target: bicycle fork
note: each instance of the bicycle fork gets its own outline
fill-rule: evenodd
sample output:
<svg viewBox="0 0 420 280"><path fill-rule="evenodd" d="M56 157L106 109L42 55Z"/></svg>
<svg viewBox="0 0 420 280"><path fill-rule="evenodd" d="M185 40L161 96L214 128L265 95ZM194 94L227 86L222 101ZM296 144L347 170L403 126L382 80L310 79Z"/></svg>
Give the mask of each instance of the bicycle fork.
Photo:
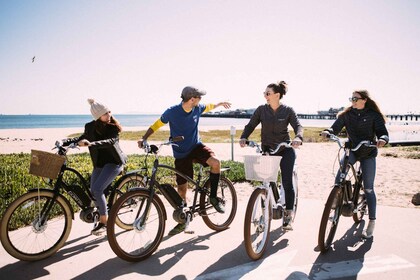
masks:
<svg viewBox="0 0 420 280"><path fill-rule="evenodd" d="M263 207L264 213L264 224L267 224L270 216L270 212L269 211L273 211L273 209L277 210L280 206L280 210L282 211L282 206L275 200L274 196L270 183L264 181L263 185L256 187L265 191L267 195L266 196L261 202ZM255 217L256 213L255 213L257 209L254 206L253 213L253 217ZM273 207L269 207L270 203Z"/></svg>

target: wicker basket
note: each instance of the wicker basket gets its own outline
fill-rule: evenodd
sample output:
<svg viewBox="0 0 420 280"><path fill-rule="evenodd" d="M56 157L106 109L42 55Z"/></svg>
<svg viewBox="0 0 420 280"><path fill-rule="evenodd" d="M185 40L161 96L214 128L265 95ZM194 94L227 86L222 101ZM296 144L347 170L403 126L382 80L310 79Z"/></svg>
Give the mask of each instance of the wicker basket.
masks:
<svg viewBox="0 0 420 280"><path fill-rule="evenodd" d="M48 178L53 179L57 178L61 168L66 160L65 156L63 156L43 151L35 150L31 150L31 159L29 171L30 174L34 175Z"/></svg>
<svg viewBox="0 0 420 280"><path fill-rule="evenodd" d="M267 182L276 182L278 177L278 173L281 156L271 156L249 155L245 155L244 160L245 172L245 176L247 180L251 180Z"/></svg>

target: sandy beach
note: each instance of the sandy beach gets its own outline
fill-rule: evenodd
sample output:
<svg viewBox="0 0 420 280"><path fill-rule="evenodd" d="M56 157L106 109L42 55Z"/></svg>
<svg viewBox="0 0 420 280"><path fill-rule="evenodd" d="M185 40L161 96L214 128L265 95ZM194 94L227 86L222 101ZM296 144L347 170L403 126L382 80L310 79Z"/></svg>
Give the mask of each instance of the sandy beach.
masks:
<svg viewBox="0 0 420 280"><path fill-rule="evenodd" d="M385 153L399 153L398 148L385 148L380 150L377 160L377 171L375 188L379 205L416 208L411 202L412 197L415 193L420 192L420 176L418 172L420 168L420 160L395 157L384 156ZM334 143L304 143L297 151L298 157L297 161L299 170L299 197L326 200L334 179L334 174L337 167L337 159L338 146ZM81 133L84 128L44 128L40 129L6 129L0 130L0 154L17 153L30 153L31 149L50 151L53 147L56 140L63 139L73 133ZM231 144L227 143L210 143L209 145L221 160L230 160L232 155ZM121 141L121 147L128 154L140 154L145 153L137 147L136 141ZM234 160L242 162L244 154L251 154L255 151L250 148L241 148L236 142L233 148ZM390 132L408 130L417 131L412 128L395 126L390 128ZM161 152L162 155L173 155L170 147L164 147ZM127 131L144 130L148 127L129 127ZM205 130L218 129L229 130L229 127L204 127ZM237 188L250 188L248 184L237 184ZM88 150L82 148L78 150L74 150L70 153L85 152ZM247 196L248 192L238 191L238 194L242 193Z"/></svg>

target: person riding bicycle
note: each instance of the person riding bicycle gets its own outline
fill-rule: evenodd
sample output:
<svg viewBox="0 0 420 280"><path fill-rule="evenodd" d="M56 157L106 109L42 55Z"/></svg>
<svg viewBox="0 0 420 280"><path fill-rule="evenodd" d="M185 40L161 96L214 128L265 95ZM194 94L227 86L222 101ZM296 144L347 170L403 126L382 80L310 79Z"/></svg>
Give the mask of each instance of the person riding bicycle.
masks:
<svg viewBox="0 0 420 280"><path fill-rule="evenodd" d="M323 131L322 134L325 138L330 133L337 135L345 126L347 135L352 147L356 147L361 142L366 140L374 142L378 138L376 147L361 146L356 152L350 152L349 164L353 164L357 161L359 161L362 169L364 190L368 207L369 221L367 228L362 233L363 238L372 238L374 229L376 217L376 195L374 189L374 183L376 171L376 158L378 153L377 148L381 147L389 142L389 135L385 125L386 119L379 108L377 104L371 97L367 90L355 90L349 100L353 103L338 114L337 119L329 129ZM339 178L335 178L337 183Z"/></svg>
<svg viewBox="0 0 420 280"><path fill-rule="evenodd" d="M141 149L152 134L165 124L169 123L171 137L182 136L185 138L181 141L177 142L177 145L172 146L175 159L175 168L179 171L193 179L193 162L197 162L205 166L210 166L210 183L211 187L210 202L218 212L224 213L224 207L217 198L217 191L220 175L220 162L215 156L214 152L208 147L203 144L200 139L198 128L199 121L201 114L208 112L220 106L222 106L227 109L232 105L228 102L221 102L217 104L199 104L202 97L207 93L192 86L188 86L183 89L181 94L182 102L167 109L155 123L150 126L140 141L138 141L138 145ZM187 181L177 174L176 179L178 187L178 192L186 203ZM170 231L168 235L174 235L182 232L185 228L186 224L178 224L175 228Z"/></svg>
<svg viewBox="0 0 420 280"><path fill-rule="evenodd" d="M62 140L64 144L68 145L72 143L78 143L79 146L88 146L91 158L94 168L91 175L90 184L92 194L95 200L95 204L98 209L100 216L99 224L90 232L96 236L106 231L107 215L106 197L104 191L121 172L128 157L124 154L119 145L119 134L122 130L120 123L113 117L108 107L92 99L87 99L91 107L90 110L94 120L86 124L84 132L81 136L74 138Z"/></svg>
<svg viewBox="0 0 420 280"><path fill-rule="evenodd" d="M289 123L294 130L295 137L292 141L292 146L295 148L302 144L303 136L303 128L299 121L293 108L281 103L280 99L287 93L288 85L284 81L269 84L263 94L268 104L259 106L255 111L248 124L246 125L240 138L240 147L246 146L246 141L260 122L261 124L261 139L263 152L269 152L270 149L275 149L278 144L282 142L290 141L290 137L288 129ZM295 163L296 157L294 149L282 148L275 155L282 156L280 166L282 177L282 183L285 192L286 210L283 225L284 230L292 230L293 207L295 196L293 185L293 168Z"/></svg>

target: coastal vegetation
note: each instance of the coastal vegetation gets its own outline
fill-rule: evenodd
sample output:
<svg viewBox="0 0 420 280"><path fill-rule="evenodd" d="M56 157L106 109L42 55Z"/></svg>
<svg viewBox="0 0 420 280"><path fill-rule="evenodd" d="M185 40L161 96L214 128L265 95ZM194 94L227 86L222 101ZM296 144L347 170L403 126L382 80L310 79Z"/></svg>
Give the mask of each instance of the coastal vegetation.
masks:
<svg viewBox="0 0 420 280"><path fill-rule="evenodd" d="M205 143L230 143L231 139L230 132L229 130L204 130L200 132L201 139ZM323 142L323 141L319 134L325 128L313 127L304 127L304 142ZM139 131L123 131L120 136L120 140L134 140L132 141L140 140L146 132L144 129ZM165 140L169 138L169 131L162 129L155 132L149 139L151 141L160 141ZM259 141L261 136L261 129L257 129L251 134L250 140ZM234 141L238 142L243 130L236 130L236 133L234 137ZM74 134L68 136L70 137L75 137L80 135L82 133L78 133ZM291 136L292 138L294 134L292 130L290 130Z"/></svg>
<svg viewBox="0 0 420 280"><path fill-rule="evenodd" d="M21 153L17 154L0 154L0 215L2 216L7 206L18 197L26 192L30 189L43 188L53 188L47 184L47 179L29 174L30 158L32 157L27 153ZM92 165L90 157L88 153L82 153L67 156L67 162L68 166L75 168L88 180L92 169ZM245 177L243 163L231 161L222 161L222 166L230 166L231 169L223 174L234 182L240 182L245 181ZM125 172L138 169L146 165L150 168L153 162L153 158L149 157L145 162L145 155L129 155L127 163L125 167ZM175 185L175 176L169 172L160 172L158 175L158 181L169 183ZM173 166L173 157L167 156L163 156L159 158L161 163ZM77 178L68 178L70 184L78 183ZM71 203L76 212L77 206L65 193L65 195Z"/></svg>

